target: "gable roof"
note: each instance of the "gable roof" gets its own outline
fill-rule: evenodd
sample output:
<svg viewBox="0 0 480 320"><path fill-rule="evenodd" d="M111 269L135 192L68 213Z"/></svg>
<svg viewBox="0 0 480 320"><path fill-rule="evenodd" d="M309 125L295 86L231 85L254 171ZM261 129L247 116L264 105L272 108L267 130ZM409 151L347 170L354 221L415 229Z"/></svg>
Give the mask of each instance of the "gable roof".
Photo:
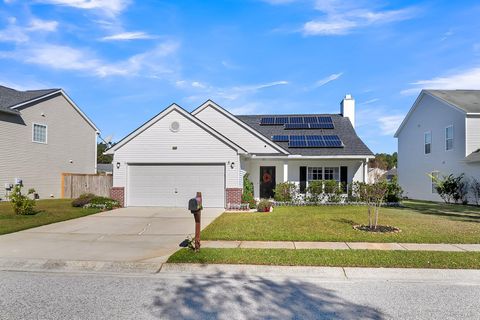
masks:
<svg viewBox="0 0 480 320"><path fill-rule="evenodd" d="M462 110L468 114L474 113L475 114L480 114L480 90L425 90L425 92L430 94L447 102Z"/></svg>
<svg viewBox="0 0 480 320"><path fill-rule="evenodd" d="M192 115L195 116L203 110L207 108L207 107L211 107L219 112L225 116L229 119L236 123L249 132L269 145L273 148L277 150L282 154L289 154L289 152L285 149L276 143L267 138L262 134L247 124L242 121L236 116L231 113L210 99L191 112Z"/></svg>
<svg viewBox="0 0 480 320"><path fill-rule="evenodd" d="M291 114L289 115L238 115L236 117L255 130L270 140L273 135L338 135L345 147L340 148L288 148L288 142L276 142L276 144L289 151L291 155L312 156L373 156L372 152L357 135L349 119L337 114ZM285 130L283 125L260 125L261 117L278 117L280 116L286 117L291 116L331 116L334 124L334 129L307 129Z"/></svg>
<svg viewBox="0 0 480 320"><path fill-rule="evenodd" d="M31 104L39 100L47 99L61 94L69 103L89 124L89 125L99 133L101 132L91 120L73 101L62 89L50 89L34 90L20 91L0 85L0 112L20 115L18 108Z"/></svg>
<svg viewBox="0 0 480 320"><path fill-rule="evenodd" d="M195 117L177 104L174 103L156 115L136 129L129 134L113 146L104 152L104 154L114 154L114 152L123 146L137 136L146 130L171 112L176 111L218 139L231 148L242 153L246 153L246 150L245 150L218 132L199 119Z"/></svg>
<svg viewBox="0 0 480 320"><path fill-rule="evenodd" d="M418 96L397 130L393 136L397 138L400 132L425 95L429 95L437 100L454 109L467 115L472 114L480 114L480 90L443 90L423 89Z"/></svg>

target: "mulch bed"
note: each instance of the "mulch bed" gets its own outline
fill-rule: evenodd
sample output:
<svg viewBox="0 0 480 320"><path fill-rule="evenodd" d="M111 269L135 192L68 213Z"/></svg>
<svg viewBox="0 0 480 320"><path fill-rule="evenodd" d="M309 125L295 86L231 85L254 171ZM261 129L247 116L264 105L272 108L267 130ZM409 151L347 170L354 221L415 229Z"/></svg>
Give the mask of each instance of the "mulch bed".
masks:
<svg viewBox="0 0 480 320"><path fill-rule="evenodd" d="M402 231L398 228L393 226L388 226L378 225L376 229L372 228L374 227L371 228L367 225L354 225L353 227L355 230L368 232L383 233L397 233Z"/></svg>

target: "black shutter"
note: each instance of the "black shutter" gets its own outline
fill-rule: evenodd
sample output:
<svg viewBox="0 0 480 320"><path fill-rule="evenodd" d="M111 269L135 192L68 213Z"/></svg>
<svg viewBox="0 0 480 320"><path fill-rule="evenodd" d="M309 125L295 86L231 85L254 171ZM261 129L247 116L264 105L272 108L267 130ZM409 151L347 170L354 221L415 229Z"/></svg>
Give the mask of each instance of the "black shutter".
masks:
<svg viewBox="0 0 480 320"><path fill-rule="evenodd" d="M303 166L301 166L300 169L300 191L301 193L305 193L306 192L306 188L307 172L307 167Z"/></svg>
<svg viewBox="0 0 480 320"><path fill-rule="evenodd" d="M342 186L345 193L347 191L348 179L348 167L346 166L341 166L340 169L340 181L342 184Z"/></svg>

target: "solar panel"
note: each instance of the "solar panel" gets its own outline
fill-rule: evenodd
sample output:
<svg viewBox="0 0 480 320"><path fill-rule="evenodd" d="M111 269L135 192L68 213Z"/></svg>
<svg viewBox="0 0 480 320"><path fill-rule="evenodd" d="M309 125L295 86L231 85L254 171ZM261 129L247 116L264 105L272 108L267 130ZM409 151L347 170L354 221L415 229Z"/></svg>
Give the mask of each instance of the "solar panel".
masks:
<svg viewBox="0 0 480 320"><path fill-rule="evenodd" d="M288 142L289 140L289 136L287 135L275 135L271 137L274 142Z"/></svg>
<svg viewBox="0 0 480 320"><path fill-rule="evenodd" d="M318 118L318 122L323 123L333 123L333 121L331 117L325 116L319 116Z"/></svg>
<svg viewBox="0 0 480 320"><path fill-rule="evenodd" d="M284 129L288 130L295 129L309 129L309 124L305 123L288 123L284 125Z"/></svg>
<svg viewBox="0 0 480 320"><path fill-rule="evenodd" d="M275 120L275 125L283 125L289 122L289 118L287 117L276 117Z"/></svg>
<svg viewBox="0 0 480 320"><path fill-rule="evenodd" d="M315 117L311 116L310 117L306 117L302 118L304 119L304 123L318 123L318 117Z"/></svg>
<svg viewBox="0 0 480 320"><path fill-rule="evenodd" d="M290 135L289 137L290 141L295 141L306 140L306 139L305 135Z"/></svg>
<svg viewBox="0 0 480 320"><path fill-rule="evenodd" d="M310 123L309 126L310 129L334 129L334 127L333 123Z"/></svg>
<svg viewBox="0 0 480 320"><path fill-rule="evenodd" d="M275 118L273 117L263 117L262 119L261 117L260 125L274 125L275 123Z"/></svg>
<svg viewBox="0 0 480 320"><path fill-rule="evenodd" d="M289 147L296 148L302 148L309 147L313 148L336 147L344 147L340 139L337 135L289 135Z"/></svg>
<svg viewBox="0 0 480 320"><path fill-rule="evenodd" d="M303 147L307 147L307 143L306 140L299 140L293 141L291 140L288 145L290 147L294 148Z"/></svg>
<svg viewBox="0 0 480 320"><path fill-rule="evenodd" d="M304 117L289 117L289 123L292 124L297 124L304 123L303 118Z"/></svg>
<svg viewBox="0 0 480 320"><path fill-rule="evenodd" d="M327 147L341 147L342 145L342 143L340 139L337 135L325 135L324 138L325 142Z"/></svg>

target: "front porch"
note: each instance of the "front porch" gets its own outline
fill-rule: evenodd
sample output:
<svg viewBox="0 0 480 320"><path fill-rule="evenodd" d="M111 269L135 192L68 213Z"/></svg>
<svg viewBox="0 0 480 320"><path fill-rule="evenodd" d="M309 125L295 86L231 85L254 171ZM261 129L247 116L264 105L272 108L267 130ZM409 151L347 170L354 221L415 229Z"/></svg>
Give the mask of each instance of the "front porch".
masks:
<svg viewBox="0 0 480 320"><path fill-rule="evenodd" d="M293 182L299 187L301 191L308 187L309 181L322 180L335 180L347 184L357 181L363 182L367 182L368 170L368 158L315 158L307 159L303 158L299 159L292 158L258 157L245 157L241 159L241 170L240 175L242 180L245 173L249 173L249 178L252 182L254 186L254 196L256 199L273 197L273 190L276 184L282 182Z"/></svg>

